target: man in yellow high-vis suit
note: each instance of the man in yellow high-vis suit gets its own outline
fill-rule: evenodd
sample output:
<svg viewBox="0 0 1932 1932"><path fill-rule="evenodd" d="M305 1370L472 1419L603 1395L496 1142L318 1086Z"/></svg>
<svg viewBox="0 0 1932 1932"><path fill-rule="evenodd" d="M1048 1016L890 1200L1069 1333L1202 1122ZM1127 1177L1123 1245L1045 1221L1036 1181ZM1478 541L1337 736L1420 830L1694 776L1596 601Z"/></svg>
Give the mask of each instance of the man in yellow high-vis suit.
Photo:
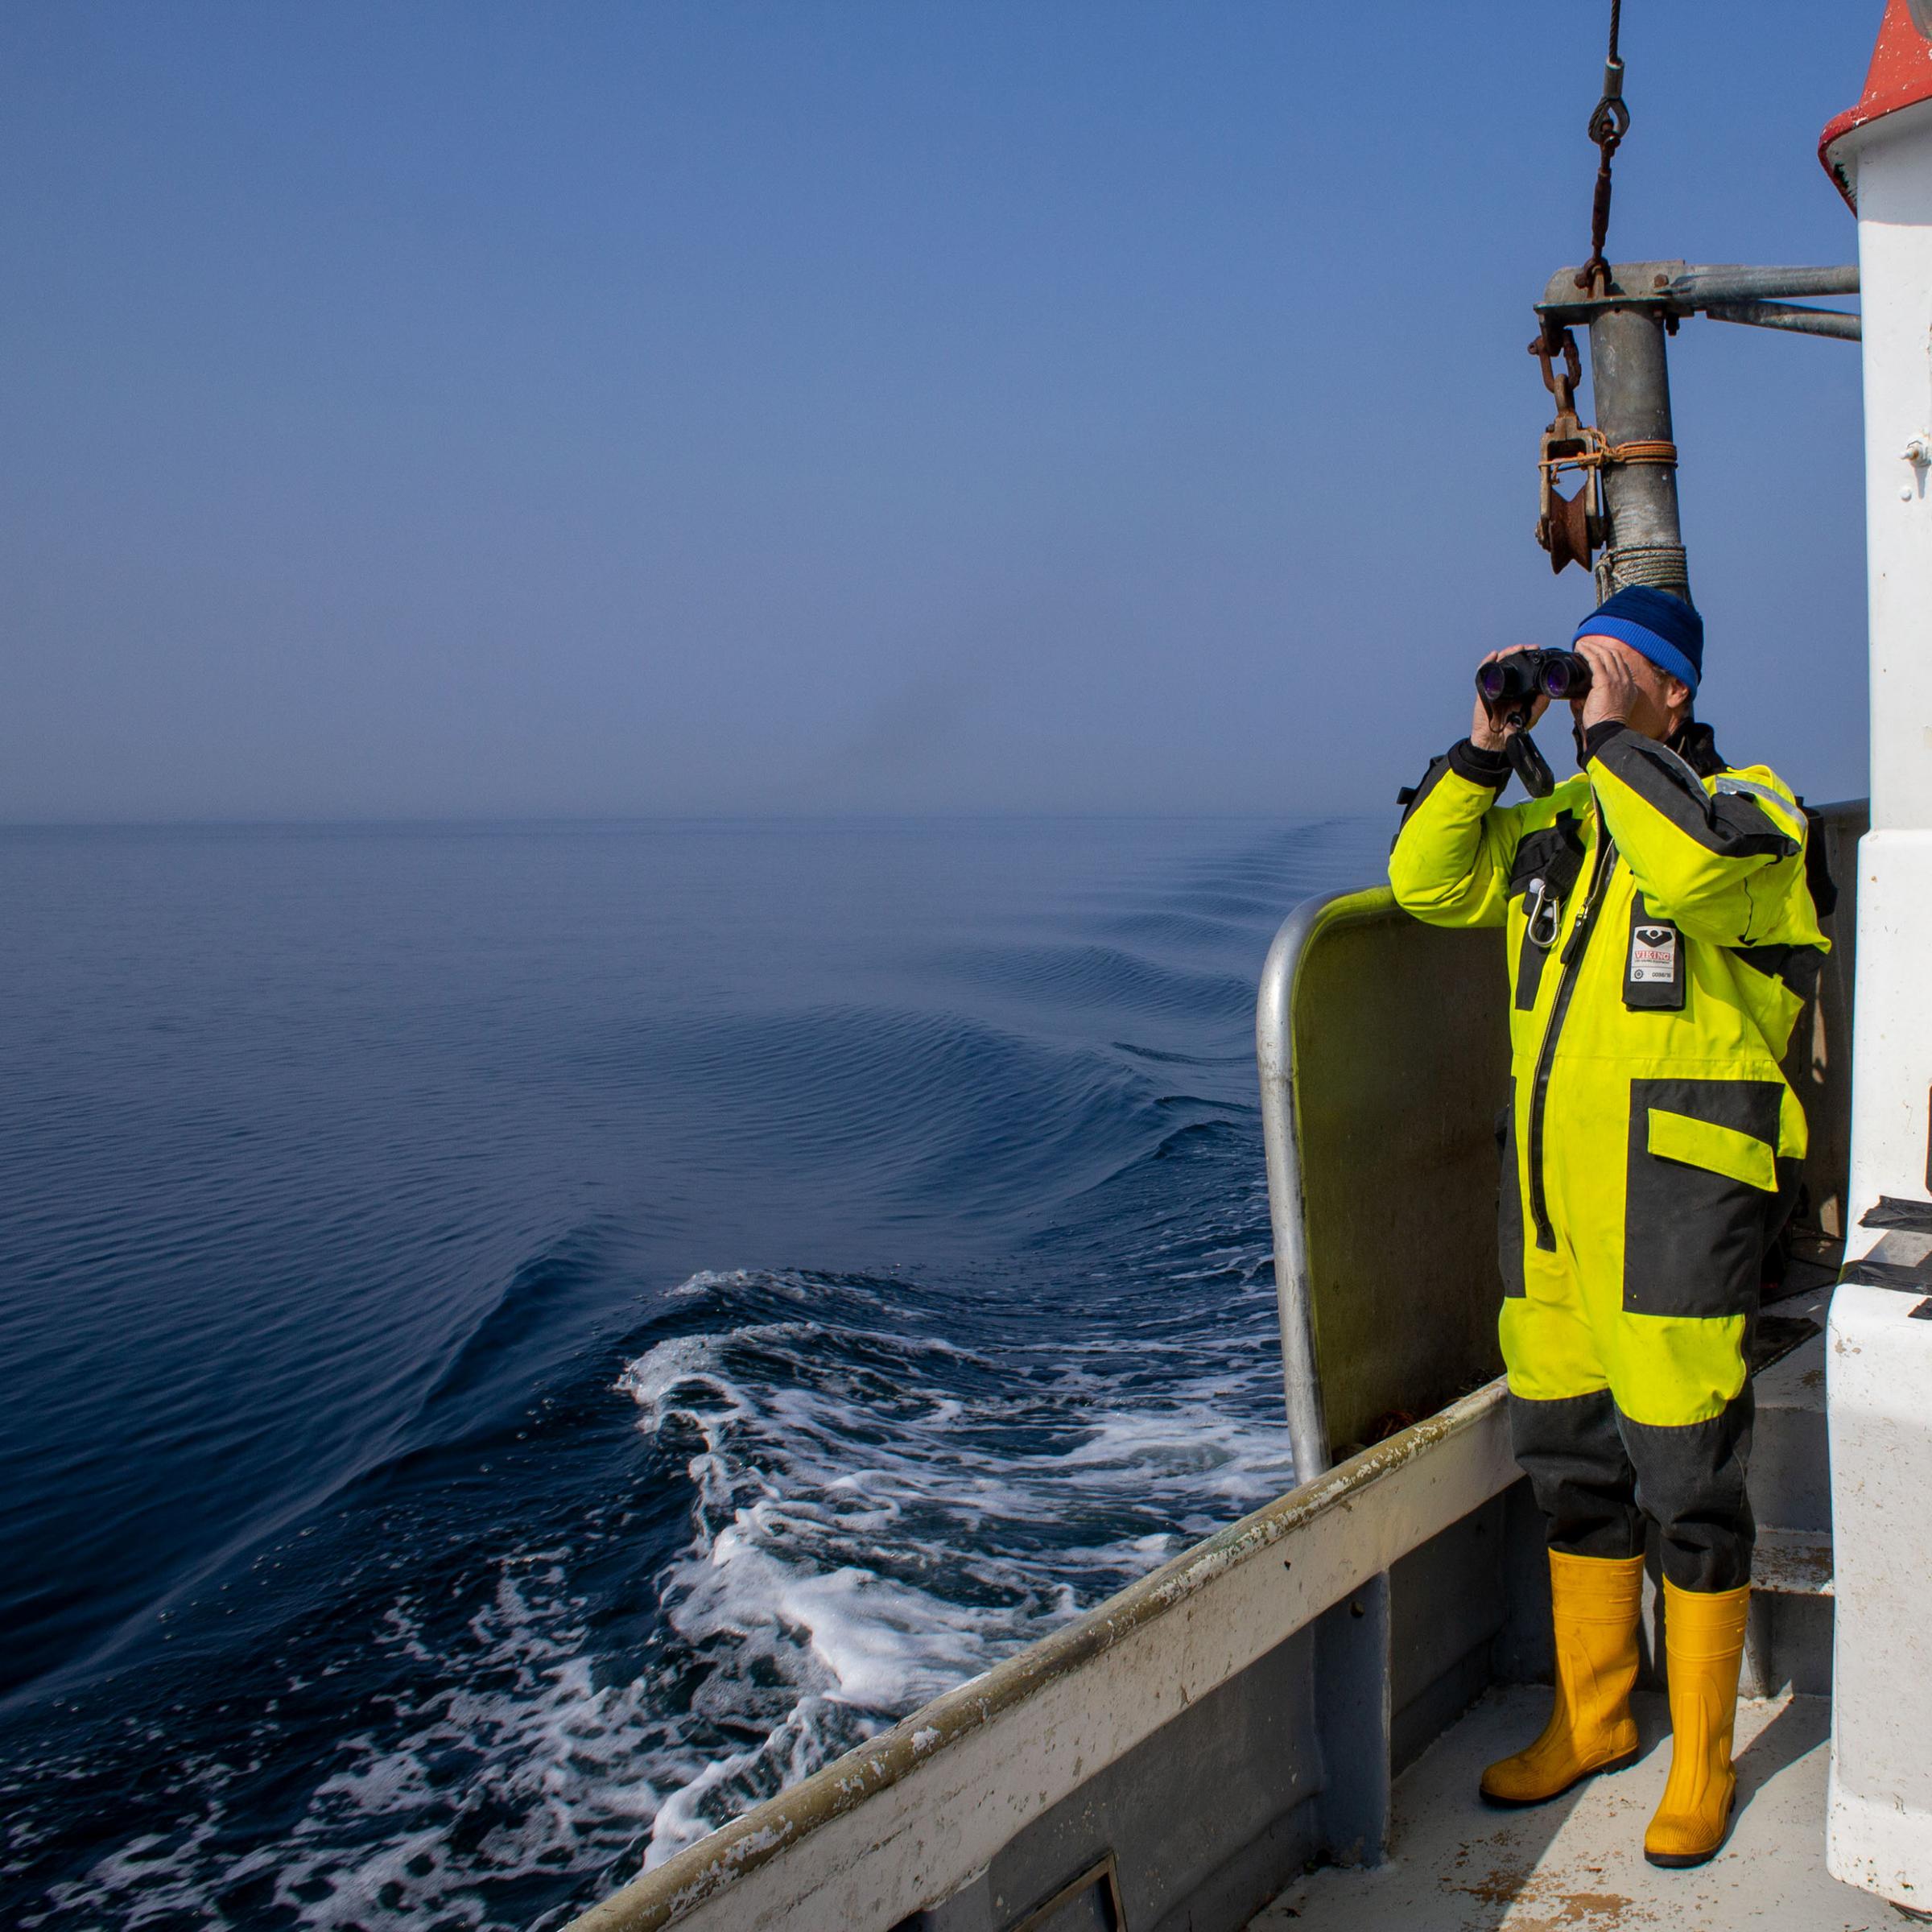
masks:
<svg viewBox="0 0 1932 1932"><path fill-rule="evenodd" d="M1513 1053L1498 1226L1505 1293L1500 1324L1516 1451L1546 1519L1557 1656L1555 1708L1541 1737L1484 1773L1483 1794L1496 1804L1539 1804L1587 1775L1630 1761L1645 1517L1659 1525L1674 1758L1663 1800L1645 1836L1652 1863L1699 1864L1722 1844L1736 1785L1729 1761L1755 1529L1745 1487L1752 1410L1746 1354L1765 1255L1789 1207L1806 1143L1805 1116L1779 1065L1826 945L1806 878L1807 819L1794 794L1766 767L1729 767L1690 710L1702 666L1703 622L1686 602L1657 589L1624 589L1583 622L1573 644L1592 673L1587 697L1573 703L1582 770L1546 797L1503 807L1507 737L1479 700L1470 736L1434 763L1410 799L1389 862L1395 897L1414 916L1438 925L1506 929Z"/></svg>

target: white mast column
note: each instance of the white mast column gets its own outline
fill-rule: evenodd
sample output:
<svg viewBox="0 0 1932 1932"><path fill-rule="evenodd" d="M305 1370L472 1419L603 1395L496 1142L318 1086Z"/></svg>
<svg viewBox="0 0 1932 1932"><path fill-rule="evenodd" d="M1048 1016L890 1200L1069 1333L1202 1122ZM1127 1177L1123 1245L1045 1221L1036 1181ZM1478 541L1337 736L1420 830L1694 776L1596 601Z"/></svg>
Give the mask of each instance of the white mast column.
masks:
<svg viewBox="0 0 1932 1932"><path fill-rule="evenodd" d="M1868 518L1872 830L1860 844L1848 1261L1872 1253L1896 1271L1890 1285L1841 1284L1831 1304L1827 1372L1836 1597L1834 1725L1827 1860L1835 1876L1921 1911L1932 1908L1932 1283L1914 1289L1910 1278L1932 1247L1932 47L1907 0L1890 0L1863 102L1828 128L1821 151L1859 213ZM1880 1212L1880 1225L1861 1225L1881 1201L1913 1205Z"/></svg>

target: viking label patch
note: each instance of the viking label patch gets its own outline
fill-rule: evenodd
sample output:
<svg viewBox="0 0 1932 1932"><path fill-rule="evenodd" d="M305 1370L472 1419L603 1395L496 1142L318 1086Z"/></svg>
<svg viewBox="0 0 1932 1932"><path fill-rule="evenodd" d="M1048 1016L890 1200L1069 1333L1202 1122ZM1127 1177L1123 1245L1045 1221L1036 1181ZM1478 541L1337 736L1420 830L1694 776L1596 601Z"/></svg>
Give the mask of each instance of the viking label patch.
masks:
<svg viewBox="0 0 1932 1932"><path fill-rule="evenodd" d="M1672 923L1653 916L1639 893L1633 904L1624 998L1625 1005L1633 1010L1682 1011L1685 1002L1686 973L1685 947L1682 934Z"/></svg>
<svg viewBox="0 0 1932 1932"><path fill-rule="evenodd" d="M1633 984L1655 982L1670 983L1674 980L1679 935L1674 928L1666 925L1640 925L1633 929L1629 977Z"/></svg>

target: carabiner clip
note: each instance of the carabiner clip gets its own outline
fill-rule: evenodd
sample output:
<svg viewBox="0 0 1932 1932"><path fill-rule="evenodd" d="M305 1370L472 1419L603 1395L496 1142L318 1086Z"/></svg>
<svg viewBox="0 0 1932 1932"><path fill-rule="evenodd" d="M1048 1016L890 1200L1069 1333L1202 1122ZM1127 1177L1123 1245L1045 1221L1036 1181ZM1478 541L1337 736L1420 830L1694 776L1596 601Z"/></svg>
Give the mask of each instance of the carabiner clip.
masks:
<svg viewBox="0 0 1932 1932"><path fill-rule="evenodd" d="M1548 890L1544 879L1539 877L1531 880L1529 890L1532 896L1528 914L1527 939L1540 949L1547 952L1554 945L1560 930L1562 902Z"/></svg>

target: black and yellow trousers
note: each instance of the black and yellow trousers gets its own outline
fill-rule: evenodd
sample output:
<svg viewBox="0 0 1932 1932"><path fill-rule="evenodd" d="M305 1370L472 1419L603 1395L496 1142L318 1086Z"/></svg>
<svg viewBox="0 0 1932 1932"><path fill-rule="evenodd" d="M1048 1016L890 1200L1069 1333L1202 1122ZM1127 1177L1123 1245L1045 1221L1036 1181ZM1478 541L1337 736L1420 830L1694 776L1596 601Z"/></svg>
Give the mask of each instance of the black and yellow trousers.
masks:
<svg viewBox="0 0 1932 1932"><path fill-rule="evenodd" d="M1600 1150L1608 1158L1551 1161L1546 1179L1546 1248L1525 1214L1514 1122L1506 1137L1499 1204L1499 1249L1505 1290L1499 1328L1509 1377L1513 1448L1545 1517L1550 1547L1571 1555L1623 1558L1644 1550L1646 1516L1658 1525L1662 1573L1681 1589L1731 1591L1749 1580L1755 1528L1747 1485L1753 1414L1748 1358L1765 1253L1789 1203L1790 1162L1764 1162L1764 1187L1653 1150L1707 1130L1716 1138L1740 1133L1724 1119L1748 1121L1757 1146L1775 1141L1780 1084L1728 1079L1624 1079L1604 1067L1601 1085L1628 1091L1628 1100L1579 1121L1566 1108L1545 1126L1550 1144ZM1604 1149L1605 1117L1629 1129L1622 1146Z"/></svg>

